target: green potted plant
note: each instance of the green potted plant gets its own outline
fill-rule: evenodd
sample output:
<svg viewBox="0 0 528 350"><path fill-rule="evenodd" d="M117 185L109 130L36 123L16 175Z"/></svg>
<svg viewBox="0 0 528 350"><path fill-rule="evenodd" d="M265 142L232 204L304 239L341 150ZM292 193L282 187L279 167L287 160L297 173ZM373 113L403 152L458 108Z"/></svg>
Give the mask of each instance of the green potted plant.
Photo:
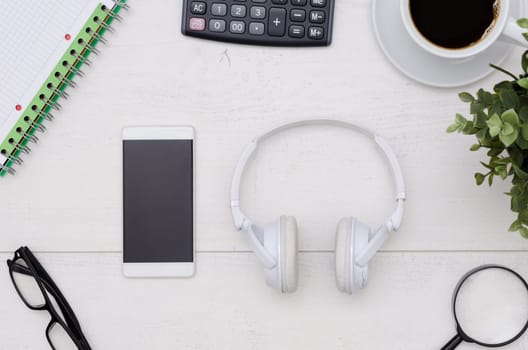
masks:
<svg viewBox="0 0 528 350"><path fill-rule="evenodd" d="M511 80L502 81L495 85L492 92L481 89L474 95L464 91L458 95L461 100L469 105L469 113L472 117L468 118L456 113L455 122L448 127L447 132L457 132L467 135L474 135L478 141L469 149L472 151L487 150L488 161L481 162L484 170L475 174L475 179L478 186L486 182L491 186L495 178L510 179L513 187L507 194L511 199L511 210L517 214L517 218L508 229L513 232L519 232L523 237L528 239L528 50L522 56L521 60L523 73L517 76L495 65L490 65L494 68L509 76ZM516 22L523 28L528 29L528 19L521 19ZM528 41L528 32L524 36Z"/></svg>

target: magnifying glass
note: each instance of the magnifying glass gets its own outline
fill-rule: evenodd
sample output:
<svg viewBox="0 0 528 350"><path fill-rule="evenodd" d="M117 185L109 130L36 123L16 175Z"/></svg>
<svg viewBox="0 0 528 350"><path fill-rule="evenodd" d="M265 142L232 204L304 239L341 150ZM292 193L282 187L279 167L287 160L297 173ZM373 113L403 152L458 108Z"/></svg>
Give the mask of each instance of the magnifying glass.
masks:
<svg viewBox="0 0 528 350"><path fill-rule="evenodd" d="M528 330L528 284L518 273L508 268L498 265L485 265L475 268L464 275L455 288L453 296L452 308L456 324L456 335L440 350L450 350L454 349L463 342L474 343L486 347L494 348L508 345L519 339Z"/></svg>

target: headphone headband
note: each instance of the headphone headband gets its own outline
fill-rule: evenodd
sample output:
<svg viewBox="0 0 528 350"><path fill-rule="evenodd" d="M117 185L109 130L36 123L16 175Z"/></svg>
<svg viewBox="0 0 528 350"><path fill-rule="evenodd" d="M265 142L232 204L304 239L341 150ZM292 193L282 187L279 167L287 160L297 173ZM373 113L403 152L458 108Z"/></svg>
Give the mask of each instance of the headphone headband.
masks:
<svg viewBox="0 0 528 350"><path fill-rule="evenodd" d="M287 130L300 127L309 126L318 126L322 125L327 126L332 126L349 129L361 133L370 138L374 139L376 135L368 129L358 125L348 122L338 120L326 119L314 119L312 120L303 120L282 125L271 130L263 134L255 139L255 141L260 142L270 138L275 135Z"/></svg>
<svg viewBox="0 0 528 350"><path fill-rule="evenodd" d="M403 214L403 203L405 199L405 193L403 175L398 161L395 154L390 146L384 139L368 129L352 123L343 121L326 119L315 119L295 122L283 125L271 130L252 140L250 144L245 148L235 170L232 181L231 192L231 208L234 222L237 229L249 231L252 244L256 254L267 268L271 268L276 264L275 260L264 248L258 241L262 241L262 237L257 237L252 221L246 216L240 208L240 183L246 167L249 161L260 143L284 131L300 127L309 126L317 126L322 125L339 127L349 129L363 134L375 142L380 150L383 154L390 168L395 184L397 206L393 213L377 232L372 242L359 258L357 262L361 265L366 264L385 241L389 233L398 230L402 220Z"/></svg>

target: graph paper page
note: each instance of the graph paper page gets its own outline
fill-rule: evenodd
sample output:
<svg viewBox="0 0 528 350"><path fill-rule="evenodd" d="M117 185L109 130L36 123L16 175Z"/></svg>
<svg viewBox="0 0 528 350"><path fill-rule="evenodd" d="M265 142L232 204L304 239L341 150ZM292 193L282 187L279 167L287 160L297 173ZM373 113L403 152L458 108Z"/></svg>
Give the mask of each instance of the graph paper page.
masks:
<svg viewBox="0 0 528 350"><path fill-rule="evenodd" d="M97 5L101 2L107 3L110 1L86 0L0 0L0 143L5 138L24 110L45 81L70 44L66 38L67 33L71 39L75 37L82 28Z"/></svg>

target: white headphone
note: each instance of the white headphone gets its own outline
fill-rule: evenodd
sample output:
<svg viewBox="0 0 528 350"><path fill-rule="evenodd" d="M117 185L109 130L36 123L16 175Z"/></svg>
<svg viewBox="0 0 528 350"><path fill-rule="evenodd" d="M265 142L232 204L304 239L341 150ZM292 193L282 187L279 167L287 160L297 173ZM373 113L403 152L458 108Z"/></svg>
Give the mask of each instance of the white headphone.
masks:
<svg viewBox="0 0 528 350"><path fill-rule="evenodd" d="M368 136L376 143L388 162L394 179L396 190L396 209L383 225L372 234L370 228L355 218L344 218L339 222L337 227L335 251L336 277L337 286L339 290L350 294L366 287L368 276L368 264L375 254L383 245L391 233L399 229L403 217L405 196L403 176L400 166L392 149L384 139L367 129L347 122L335 120L305 120L284 125L270 131L255 139L246 147L239 160L233 177L231 191L231 207L234 224L238 231L243 230L247 233L253 250L265 269L266 281L268 285L284 293L293 292L297 289L297 226L295 218L283 215L276 221L263 227L259 226L246 216L240 207L240 185L242 176L248 162L261 142L283 131L299 127L313 125L330 125L354 130Z"/></svg>

